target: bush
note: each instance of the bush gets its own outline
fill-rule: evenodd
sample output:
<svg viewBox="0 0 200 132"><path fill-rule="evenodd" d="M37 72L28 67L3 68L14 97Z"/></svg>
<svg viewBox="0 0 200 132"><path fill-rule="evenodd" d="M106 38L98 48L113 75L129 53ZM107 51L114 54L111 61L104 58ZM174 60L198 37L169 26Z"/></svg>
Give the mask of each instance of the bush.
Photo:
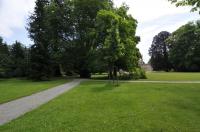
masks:
<svg viewBox="0 0 200 132"><path fill-rule="evenodd" d="M120 79L124 80L128 80L135 79L133 80L142 79L146 79L147 78L146 75L145 71L143 69L139 68L135 68L133 72L124 72L120 73Z"/></svg>

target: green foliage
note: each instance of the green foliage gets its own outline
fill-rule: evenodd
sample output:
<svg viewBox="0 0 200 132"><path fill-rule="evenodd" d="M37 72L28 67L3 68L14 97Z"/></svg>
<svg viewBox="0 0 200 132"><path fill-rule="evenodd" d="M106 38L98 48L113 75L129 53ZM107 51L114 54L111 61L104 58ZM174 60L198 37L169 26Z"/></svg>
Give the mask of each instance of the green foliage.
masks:
<svg viewBox="0 0 200 132"><path fill-rule="evenodd" d="M136 46L139 41L139 37L135 36L137 24L137 21L130 15L128 15L128 8L125 4L118 8L114 7L112 0L40 0L36 0L36 4L33 15L30 16L27 29L29 33L29 37L33 40L34 44L28 49L17 42L10 48L9 55L3 55L8 57L3 60L7 62L5 67L0 66L0 70L8 71L9 77L15 77L28 76L35 80L47 80L52 77L67 74L78 74L84 78L91 78L91 73L100 72L105 72L109 69L115 77L119 69L122 69L132 73L134 68L139 68L138 62L141 56ZM1 44L3 40L0 37ZM3 58L0 54L0 58Z"/></svg>
<svg viewBox="0 0 200 132"><path fill-rule="evenodd" d="M143 79L147 79L146 72L141 68L133 68L135 69L131 72L126 72L120 71L119 74L120 72L120 77L118 77L122 80L134 80Z"/></svg>
<svg viewBox="0 0 200 132"><path fill-rule="evenodd" d="M73 54L76 61L75 66L77 70L81 77L85 77L87 78L91 76L91 72L93 65L92 66L94 60L93 55L93 50L97 48L97 44L95 42L95 36L96 30L95 32L96 17L99 11L103 9L110 10L108 9L112 8L112 2L108 0L74 0L73 20L74 27L76 32L75 33L75 40L74 40L76 48L75 49L76 54Z"/></svg>
<svg viewBox="0 0 200 132"><path fill-rule="evenodd" d="M0 39L0 78L17 77L24 77L28 75L29 67L29 49L24 46L19 42L16 41L14 44L10 45L9 46Z"/></svg>
<svg viewBox="0 0 200 132"><path fill-rule="evenodd" d="M176 3L177 6L192 6L193 7L191 11L200 11L199 8L200 10L200 1L198 0L168 0L172 2L172 3Z"/></svg>
<svg viewBox="0 0 200 132"><path fill-rule="evenodd" d="M128 7L125 5L123 5L119 8L114 9L116 10L109 10L111 11L103 10L99 11L98 15L97 16L97 32L98 50L102 51L100 52L105 64L107 64L107 66L109 70L109 74L110 78L116 78L117 72L120 69L127 70L125 71L131 72L137 67L139 68L138 62L141 57L139 51L136 47L136 46L138 42L138 37L136 36L135 35L137 24L136 20L131 17L133 16L128 15Z"/></svg>
<svg viewBox="0 0 200 132"><path fill-rule="evenodd" d="M124 50L123 44L121 42L119 34L119 16L113 12L111 11L101 10L98 14L97 19L98 27L103 29L99 29L102 31L106 31L104 33L106 34L103 39L103 41L102 45L100 45L103 52L103 56L106 62L107 61L110 65L114 65L114 62L118 60L118 58L122 56L123 55L122 50ZM102 37L101 35L100 37Z"/></svg>
<svg viewBox="0 0 200 132"><path fill-rule="evenodd" d="M167 43L166 42L166 41L169 37L171 35L170 33L166 31L163 31L161 32L153 38L153 41L150 49L149 50L149 54L151 57L150 61L151 65L152 66L154 71L169 71L171 69L170 62L168 58L169 47Z"/></svg>
<svg viewBox="0 0 200 132"><path fill-rule="evenodd" d="M10 68L9 70L10 76L15 77L22 77L27 76L28 70L28 63L26 59L26 49L21 43L16 41L11 47L10 52L10 57L11 61L9 65L10 65L9 68Z"/></svg>
<svg viewBox="0 0 200 132"><path fill-rule="evenodd" d="M3 77L7 77L6 74L6 72L8 68L8 64L10 61L9 54L10 56L8 45L7 44L3 42L3 38L1 36L0 38L0 78Z"/></svg>
<svg viewBox="0 0 200 132"><path fill-rule="evenodd" d="M29 23L28 32L29 30L30 38L34 41L34 45L31 48L31 60L30 77L35 80L48 80L52 75L52 64L50 58L50 54L48 49L49 47L49 40L47 36L48 32L46 22L46 17L45 6L46 6L48 2L45 0L37 0L36 2L36 6L33 14L30 16Z"/></svg>
<svg viewBox="0 0 200 132"><path fill-rule="evenodd" d="M94 41L94 27L96 15L99 10L103 8L109 8L109 4L111 7L111 3L107 0L99 1L101 0L71 0L73 1L67 0L61 2L54 0L52 0L47 7L46 5L47 12L46 14L48 21L47 25L48 29L49 40L50 46L49 45L50 51L50 56L54 66L58 65L62 65L62 66L66 73L71 72L79 73L81 77L90 77L91 67L93 57L91 57L92 49L95 48Z"/></svg>
<svg viewBox="0 0 200 132"><path fill-rule="evenodd" d="M132 74L133 74L133 79L147 79L146 72L141 68L136 68Z"/></svg>
<svg viewBox="0 0 200 132"><path fill-rule="evenodd" d="M172 62L174 70L177 71L190 71L194 72L196 71L200 71L200 37L199 39L200 33L200 22L198 21L196 22L191 22L181 27L176 31L175 31L169 39L168 42L170 45L170 50L169 55L170 61Z"/></svg>

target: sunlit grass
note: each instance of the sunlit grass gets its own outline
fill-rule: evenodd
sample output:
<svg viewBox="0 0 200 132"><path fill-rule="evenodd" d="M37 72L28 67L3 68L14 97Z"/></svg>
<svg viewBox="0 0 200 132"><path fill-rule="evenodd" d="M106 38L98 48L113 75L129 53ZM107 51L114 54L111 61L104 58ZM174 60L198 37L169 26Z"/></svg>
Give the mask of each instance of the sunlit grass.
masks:
<svg viewBox="0 0 200 132"><path fill-rule="evenodd" d="M67 93L66 93L45 105L15 120L10 123L0 127L0 131L4 132L24 132L28 131L33 132L53 132L57 131L74 132L146 132L144 131L153 132L159 132L163 131L170 132L199 132L200 128L200 95L199 97L200 89L200 84L165 84L133 83L121 83L119 87L114 87L106 82L97 82L93 81L91 82L86 82Z"/></svg>
<svg viewBox="0 0 200 132"><path fill-rule="evenodd" d="M70 80L64 79L56 79L51 81L39 82L34 82L29 80L15 79L1 79L0 82L0 104L6 102L19 98L25 96L30 95L37 92L60 85L65 83L69 81Z"/></svg>

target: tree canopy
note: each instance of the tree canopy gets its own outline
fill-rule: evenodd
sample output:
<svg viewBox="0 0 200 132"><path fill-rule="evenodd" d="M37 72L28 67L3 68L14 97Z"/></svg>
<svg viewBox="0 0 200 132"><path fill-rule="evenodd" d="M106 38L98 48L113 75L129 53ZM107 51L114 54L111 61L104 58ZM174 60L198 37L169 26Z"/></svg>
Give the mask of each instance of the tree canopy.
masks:
<svg viewBox="0 0 200 132"><path fill-rule="evenodd" d="M136 46L138 42L138 37L134 35L136 32L137 22L132 16L128 15L128 8L126 5L122 5L122 6L113 11L102 10L98 13L97 18L97 30L98 28L97 40L99 40L98 46L102 56L105 62L103 63L107 64L109 72L110 77L116 76L117 69L121 69L130 72L134 72L135 68L139 68L138 62L141 57L140 53Z"/></svg>
<svg viewBox="0 0 200 132"><path fill-rule="evenodd" d="M169 47L167 43L166 42L166 41L169 37L171 35L170 33L166 31L163 31L161 32L153 38L153 41L150 49L149 50L149 55L151 56L150 63L155 71L169 71L170 69L170 63L168 57Z"/></svg>
<svg viewBox="0 0 200 132"><path fill-rule="evenodd" d="M198 22L191 22L181 27L171 35L168 41L168 42L170 45L170 47L169 58L172 64L174 69L177 71L189 71L191 72L200 71L200 29L200 21L196 21Z"/></svg>
<svg viewBox="0 0 200 132"><path fill-rule="evenodd" d="M136 46L140 37L135 36L137 24L137 21L130 15L128 15L128 8L125 4L119 8L114 7L112 0L66 0L62 1L52 0L51 1L37 0L34 13L30 16L28 28L30 38L34 41L34 45L31 48L31 73L31 77L35 79L42 80L47 79L58 74L61 69L65 71L65 73L75 73L80 75L80 77L89 78L92 72L98 72L98 70L106 72L107 70L111 68L117 72L113 67L120 68L133 73L134 68L140 68L138 63L141 56Z"/></svg>

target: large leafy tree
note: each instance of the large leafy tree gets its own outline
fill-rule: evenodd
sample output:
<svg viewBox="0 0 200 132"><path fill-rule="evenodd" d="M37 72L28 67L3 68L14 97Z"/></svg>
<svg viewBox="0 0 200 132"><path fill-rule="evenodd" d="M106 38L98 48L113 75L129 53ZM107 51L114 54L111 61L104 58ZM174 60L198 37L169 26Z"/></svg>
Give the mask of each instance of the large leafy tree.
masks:
<svg viewBox="0 0 200 132"><path fill-rule="evenodd" d="M29 21L29 25L28 29L30 38L34 41L34 44L31 48L31 63L30 76L32 79L39 80L47 80L52 74L51 62L50 57L49 50L49 42L47 26L46 22L46 10L45 8L48 3L48 1L46 0L37 0L36 2L36 6L34 12L30 17Z"/></svg>
<svg viewBox="0 0 200 132"><path fill-rule="evenodd" d="M137 44L139 40L135 35L135 33L137 25L137 21L134 19L129 15L127 15L128 9L129 8L125 5L124 5L119 8L117 8L114 10L106 11L108 10L102 10L98 13L97 20L97 34L98 46L97 50L99 50L104 62L107 66L109 71L109 75L111 78L116 77L117 73L117 70L121 69L125 70L129 72L133 72L135 68L139 68L138 63L141 56L140 55L139 51L136 47Z"/></svg>
<svg viewBox="0 0 200 132"><path fill-rule="evenodd" d="M139 63L139 59L141 59L141 55L138 48L136 47L140 40L140 37L136 36L137 21L130 15L128 15L128 11L129 9L127 5L123 4L121 7L116 10L116 12L120 17L119 32L121 40L122 44L123 43L125 51L124 49L123 51L124 53L122 57L121 56L117 62L118 67L126 71L132 72L137 68L139 68L138 61Z"/></svg>
<svg viewBox="0 0 200 132"><path fill-rule="evenodd" d="M98 28L101 29L100 33L106 33L102 36L103 35L99 34L98 38L99 37L103 38L102 41L99 46L101 48L102 54L103 57L108 66L109 72L110 77L116 76L116 66L115 64L116 62L123 54L124 45L121 42L120 36L119 33L119 18L121 17L112 11L101 10L98 14L97 19L98 17Z"/></svg>
<svg viewBox="0 0 200 132"><path fill-rule="evenodd" d="M134 67L138 67L138 61L140 57L139 50L135 47L139 39L135 36L135 32L137 24L136 20L127 14L128 9L125 5L120 8L114 8L113 4L111 0L47 0L37 0L34 14L30 18L29 27L28 29L31 37L35 44L31 48L31 74L32 78L40 80L47 79L56 71L63 69L67 72L78 73L80 77L87 78L91 76L91 72L95 72L97 68L102 71L105 67L104 60L101 58L112 58L113 60L109 62L110 67L115 67L122 68L128 71L132 71ZM104 27L96 26L100 18L96 15L100 14L104 11L105 17L109 17L109 21L115 21L115 23L104 21ZM107 49L102 52L106 57L100 57L102 43ZM104 18L102 16L102 23ZM102 63L98 65L100 61Z"/></svg>
<svg viewBox="0 0 200 132"><path fill-rule="evenodd" d="M169 56L171 63L172 61L173 67L176 71L200 71L200 29L200 22L198 21L196 22L191 22L181 27L176 31L175 31L169 39L168 41L170 45L170 49Z"/></svg>
<svg viewBox="0 0 200 132"><path fill-rule="evenodd" d="M74 29L72 15L73 8L72 3L70 0L64 0L66 1L60 0L52 0L46 8L47 10L46 16L47 18L47 23L46 23L48 31L49 45L49 49L50 57L52 61L54 71L54 75L59 75L61 71L62 68L65 67L69 70L73 70L71 66L71 63L70 58L72 58L70 51L71 51L71 46L70 44L72 41Z"/></svg>
<svg viewBox="0 0 200 132"><path fill-rule="evenodd" d="M74 54L74 57L76 61L75 66L75 67L82 78L83 77L90 77L90 75L92 68L93 65L91 63L93 59L94 61L93 54L93 49L95 49L97 45L96 46L95 39L95 30L96 18L97 14L101 9L105 9L108 10L112 8L112 2L109 0L74 0L74 12L73 10L74 15L72 16L74 16L73 20L75 29L74 36L75 36L74 43L76 48L74 49L76 54Z"/></svg>
<svg viewBox="0 0 200 132"><path fill-rule="evenodd" d="M149 48L149 53L151 57L150 62L153 68L153 70L158 71L163 71L161 70L168 71L170 70L170 65L168 57L169 47L166 42L167 38L168 39L170 35L170 33L166 31L163 31L161 32L153 38L153 40L150 50Z"/></svg>
<svg viewBox="0 0 200 132"><path fill-rule="evenodd" d="M96 45L94 41L95 35L95 25L97 12L102 9L112 9L112 2L109 0L64 0L66 1L58 0L52 0L48 6L46 6L47 12L47 18L48 22L47 23L49 39L50 48L49 48L51 55L51 59L54 65L61 65L67 71L73 71L77 73L82 77L89 77L94 65L93 64L94 59L93 53L93 49L95 49Z"/></svg>

